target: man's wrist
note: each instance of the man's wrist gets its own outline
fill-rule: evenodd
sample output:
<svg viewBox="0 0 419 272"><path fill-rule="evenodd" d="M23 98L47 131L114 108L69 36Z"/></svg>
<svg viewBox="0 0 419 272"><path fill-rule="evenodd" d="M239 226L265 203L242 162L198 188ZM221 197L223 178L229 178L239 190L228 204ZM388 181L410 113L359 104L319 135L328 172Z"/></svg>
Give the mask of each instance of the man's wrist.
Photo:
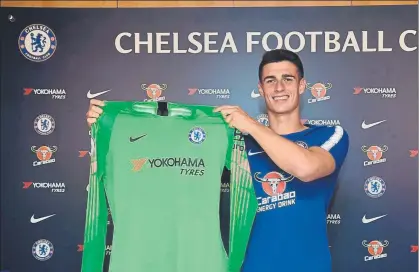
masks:
<svg viewBox="0 0 419 272"><path fill-rule="evenodd" d="M265 126L255 120L254 119L248 129L247 133L253 136L254 136L254 134L258 132L259 131L260 131L265 128Z"/></svg>

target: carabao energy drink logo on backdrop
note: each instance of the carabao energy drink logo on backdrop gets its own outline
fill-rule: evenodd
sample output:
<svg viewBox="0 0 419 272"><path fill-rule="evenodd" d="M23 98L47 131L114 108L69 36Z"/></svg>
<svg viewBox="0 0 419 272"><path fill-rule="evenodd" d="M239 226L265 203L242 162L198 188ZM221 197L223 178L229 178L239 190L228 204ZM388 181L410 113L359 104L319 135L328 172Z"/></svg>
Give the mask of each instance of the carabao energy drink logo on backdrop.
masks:
<svg viewBox="0 0 419 272"><path fill-rule="evenodd" d="M141 84L141 88L145 91L149 99L145 99L144 101L161 101L165 100L165 96L162 96L163 90L164 92L167 88L167 84L151 84L149 85L145 84Z"/></svg>
<svg viewBox="0 0 419 272"><path fill-rule="evenodd" d="M330 95L327 95L328 90L332 88L332 84L330 83L325 83L325 84L318 82L319 83L312 84L308 83L307 86L307 87L311 92L311 93L314 98L312 98L308 99L308 103L314 103L322 101L329 100L330 99Z"/></svg>

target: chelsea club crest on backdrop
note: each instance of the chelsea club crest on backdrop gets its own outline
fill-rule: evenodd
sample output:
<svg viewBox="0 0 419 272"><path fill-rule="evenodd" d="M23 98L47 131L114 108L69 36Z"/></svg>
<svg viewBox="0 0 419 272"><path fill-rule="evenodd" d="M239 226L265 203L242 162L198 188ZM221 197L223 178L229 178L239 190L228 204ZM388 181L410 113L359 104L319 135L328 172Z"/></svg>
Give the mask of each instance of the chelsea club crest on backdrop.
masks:
<svg viewBox="0 0 419 272"><path fill-rule="evenodd" d="M48 27L44 25L40 24L32 24L23 29L19 36L18 42L20 51L25 58L32 61L37 62L41 62L45 61L51 57L55 53L57 46L57 39L55 33Z"/></svg>

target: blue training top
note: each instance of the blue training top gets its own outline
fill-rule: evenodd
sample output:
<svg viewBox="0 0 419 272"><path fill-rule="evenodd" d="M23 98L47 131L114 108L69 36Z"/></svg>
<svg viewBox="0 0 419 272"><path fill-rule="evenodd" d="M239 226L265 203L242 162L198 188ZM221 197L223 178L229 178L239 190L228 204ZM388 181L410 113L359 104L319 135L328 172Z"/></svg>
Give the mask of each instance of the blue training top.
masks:
<svg viewBox="0 0 419 272"><path fill-rule="evenodd" d="M336 161L336 169L331 175L311 182L303 182L297 178L281 170L268 156L254 139L249 135L244 136L245 144L254 186L258 202L258 208L243 266L241 272L279 272L283 271L304 272L331 272L331 259L329 249L327 233L327 210L334 191L340 169L348 151L349 141L346 131L340 126L317 126L305 125L309 128L299 132L281 136L298 144L304 148L309 148L313 146L319 146L330 152Z"/></svg>

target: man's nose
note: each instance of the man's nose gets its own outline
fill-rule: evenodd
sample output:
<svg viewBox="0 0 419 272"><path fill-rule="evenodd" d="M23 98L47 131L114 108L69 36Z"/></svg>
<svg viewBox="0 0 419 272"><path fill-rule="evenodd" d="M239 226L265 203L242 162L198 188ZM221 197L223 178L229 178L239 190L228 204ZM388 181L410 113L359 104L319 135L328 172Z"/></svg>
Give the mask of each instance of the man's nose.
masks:
<svg viewBox="0 0 419 272"><path fill-rule="evenodd" d="M285 87L283 82L280 80L278 81L277 82L275 87L275 91L279 92L284 91Z"/></svg>

